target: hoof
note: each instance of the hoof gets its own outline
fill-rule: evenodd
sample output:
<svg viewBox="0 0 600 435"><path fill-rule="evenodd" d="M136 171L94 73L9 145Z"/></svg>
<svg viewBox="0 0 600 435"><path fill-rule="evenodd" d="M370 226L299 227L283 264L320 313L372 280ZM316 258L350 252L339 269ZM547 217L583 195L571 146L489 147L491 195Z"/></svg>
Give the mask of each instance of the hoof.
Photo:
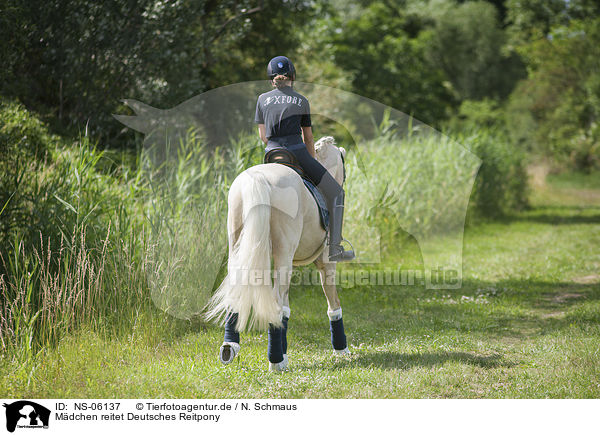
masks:
<svg viewBox="0 0 600 435"><path fill-rule="evenodd" d="M221 347L219 357L221 362L226 365L232 362L235 357L239 354L240 350L240 344L233 342L224 342Z"/></svg>
<svg viewBox="0 0 600 435"><path fill-rule="evenodd" d="M350 351L349 351L348 347L345 348L340 350L334 349L334 355L339 356L343 356L350 355Z"/></svg>
<svg viewBox="0 0 600 435"><path fill-rule="evenodd" d="M287 354L283 354L283 359L281 362L277 363L269 363L269 371L274 372L282 372L287 370L288 368L288 361Z"/></svg>

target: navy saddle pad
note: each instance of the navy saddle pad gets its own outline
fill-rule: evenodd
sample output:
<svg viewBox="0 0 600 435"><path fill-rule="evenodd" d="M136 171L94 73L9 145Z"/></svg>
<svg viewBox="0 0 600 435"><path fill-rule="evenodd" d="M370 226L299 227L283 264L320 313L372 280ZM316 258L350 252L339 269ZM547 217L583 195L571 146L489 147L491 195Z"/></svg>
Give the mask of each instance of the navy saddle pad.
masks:
<svg viewBox="0 0 600 435"><path fill-rule="evenodd" d="M308 179L303 177L304 184L308 189L314 198L316 202L319 212L321 223L324 229L327 230L329 223L329 214L325 199L322 194L312 181Z"/></svg>

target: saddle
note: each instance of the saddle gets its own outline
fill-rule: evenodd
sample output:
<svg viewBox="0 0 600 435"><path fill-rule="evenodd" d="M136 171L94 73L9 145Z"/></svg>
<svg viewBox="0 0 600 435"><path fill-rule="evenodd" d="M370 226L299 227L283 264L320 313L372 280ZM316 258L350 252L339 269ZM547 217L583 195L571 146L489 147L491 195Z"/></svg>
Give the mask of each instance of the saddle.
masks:
<svg viewBox="0 0 600 435"><path fill-rule="evenodd" d="M264 163L273 163L282 164L291 168L299 174L303 181L306 187L312 195L315 200L319 212L321 224L326 231L329 225L329 213L326 202L322 194L315 184L307 176L293 153L284 148L276 148L266 152L264 159Z"/></svg>
<svg viewBox="0 0 600 435"><path fill-rule="evenodd" d="M298 162L296 157L293 153L288 150L284 148L276 148L265 153L264 159L264 163L277 163L285 165L295 170L301 177L305 178L306 176L303 169Z"/></svg>

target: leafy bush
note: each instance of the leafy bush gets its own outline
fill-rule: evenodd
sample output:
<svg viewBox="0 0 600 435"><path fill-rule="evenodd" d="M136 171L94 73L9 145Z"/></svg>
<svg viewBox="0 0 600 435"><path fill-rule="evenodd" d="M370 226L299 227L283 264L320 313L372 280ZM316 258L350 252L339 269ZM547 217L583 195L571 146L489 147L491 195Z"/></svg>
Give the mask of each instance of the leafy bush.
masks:
<svg viewBox="0 0 600 435"><path fill-rule="evenodd" d="M597 71L600 66L600 17L592 16L584 20L572 19L565 25L555 25L547 37L534 39L518 49L530 65L529 76L515 89L506 108L507 122L511 129L511 136L543 159L551 158L559 166L566 166L572 169L590 171L599 168L598 147L600 137L597 121L600 114L600 82Z"/></svg>
<svg viewBox="0 0 600 435"><path fill-rule="evenodd" d="M135 167L115 166L85 137L69 145L50 138L43 125L19 106L16 119L26 119L39 128L39 146L49 157L42 163L35 163L35 153L23 154L20 164L37 167L12 188L12 197L18 199L17 209L23 211L10 227L3 229L0 257L0 349L18 348L28 356L37 346L55 343L66 333L81 326L97 328L101 331L130 330L140 314L155 318L164 316L156 307L176 316L189 318L201 309L214 285L214 274L222 265L222 252L227 246L224 238L226 193L233 176L261 159L256 149L246 138L241 138L226 151L207 152L199 138L192 134L186 140L174 145L170 160L159 162L152 160L152 150L144 150L138 157ZM6 141L11 147L24 134L16 135Z"/></svg>
<svg viewBox="0 0 600 435"><path fill-rule="evenodd" d="M48 133L46 128L42 122L30 113L21 105L12 101L0 100L0 218L0 242L5 242L1 235L6 235L11 228L23 226L29 222L28 208L25 204L34 193L29 182L31 178L37 174L48 156L49 145L54 139Z"/></svg>
<svg viewBox="0 0 600 435"><path fill-rule="evenodd" d="M522 136L526 130L529 120L525 117L517 122L513 117L507 116L506 109L494 100L485 99L480 101L466 100L462 102L458 115L446 122L446 133L468 148L482 160L471 197L470 220L480 217L499 217L527 206L527 182L526 163L530 149Z"/></svg>
<svg viewBox="0 0 600 435"><path fill-rule="evenodd" d="M2 152L0 152L0 201L1 207L0 244L4 249L17 235L28 247L40 242L40 235L55 242L61 239L70 240L72 234L86 227L87 241L92 243L105 238L110 217L125 206L123 202L126 189L112 173L101 172L98 167L104 153L99 151L84 137L71 145L64 144L56 137L49 134L46 126L19 104L5 101L0 109L0 140Z"/></svg>
<svg viewBox="0 0 600 435"><path fill-rule="evenodd" d="M471 218L483 217L490 218L499 217L521 209L527 206L527 188L526 155L524 151L519 149L514 145L502 134L497 131L489 129L477 129L467 133L463 133L455 136L458 141L468 147L482 160L471 197L472 209Z"/></svg>
<svg viewBox="0 0 600 435"><path fill-rule="evenodd" d="M139 236L143 214L138 211L135 195L143 189L139 178L129 178L125 168L120 168L121 174L103 171L100 163L105 156L84 137L70 145L49 134L44 124L22 106L13 102L3 102L0 111L0 181L0 196L2 200L0 234L0 334L3 349L10 344L24 344L29 350L36 343L53 341L64 332L83 322L90 324L98 321L103 316L131 306L133 287L112 285L139 272L139 268L130 268L133 262L145 264L137 247L142 246ZM124 289L128 289L119 298L114 295Z"/></svg>

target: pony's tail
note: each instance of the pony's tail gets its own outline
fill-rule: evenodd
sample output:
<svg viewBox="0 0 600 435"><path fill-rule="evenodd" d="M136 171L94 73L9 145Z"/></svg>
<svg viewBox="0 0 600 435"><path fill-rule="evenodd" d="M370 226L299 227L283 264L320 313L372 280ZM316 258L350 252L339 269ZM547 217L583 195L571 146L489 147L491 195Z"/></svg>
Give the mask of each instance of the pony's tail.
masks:
<svg viewBox="0 0 600 435"><path fill-rule="evenodd" d="M270 220L271 214L270 199L271 187L262 174L255 172L250 176L246 176L241 184L241 194L243 205L243 225L238 239L229 255L228 274L209 302L207 317L211 319L220 319L223 323L226 313L238 313L237 330L254 329L266 330L270 324L281 327L281 308L271 281L271 253Z"/></svg>

